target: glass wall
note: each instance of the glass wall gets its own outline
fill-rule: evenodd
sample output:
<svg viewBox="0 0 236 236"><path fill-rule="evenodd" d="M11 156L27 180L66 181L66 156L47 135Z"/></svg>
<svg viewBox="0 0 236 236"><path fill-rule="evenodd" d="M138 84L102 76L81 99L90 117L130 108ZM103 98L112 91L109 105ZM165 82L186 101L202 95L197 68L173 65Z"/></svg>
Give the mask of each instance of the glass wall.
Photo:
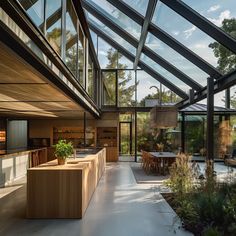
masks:
<svg viewBox="0 0 236 236"><path fill-rule="evenodd" d="M132 70L118 70L118 106L121 107L126 107L135 106L135 89L136 91L135 82L135 72Z"/></svg>
<svg viewBox="0 0 236 236"><path fill-rule="evenodd" d="M102 74L102 91L103 99L102 104L105 106L115 106L117 105L116 92L117 91L116 87L117 79L117 75L116 71L103 71Z"/></svg>
<svg viewBox="0 0 236 236"><path fill-rule="evenodd" d="M156 143L156 136L157 130L150 127L150 113L148 112L137 112L137 154L140 155L142 150L149 151L155 150Z"/></svg>
<svg viewBox="0 0 236 236"><path fill-rule="evenodd" d="M45 7L46 20L45 25L46 23L46 36L49 42L56 52L60 55L61 55L61 47L62 41L61 43L62 35L62 20L61 22L62 11L61 0L49 1L51 0L46 0L46 9Z"/></svg>
<svg viewBox="0 0 236 236"><path fill-rule="evenodd" d="M81 85L85 88L85 71L86 65L85 60L86 52L85 54L86 46L86 42L84 34L80 26L79 29L78 46L78 76L77 76L79 81Z"/></svg>
<svg viewBox="0 0 236 236"><path fill-rule="evenodd" d="M88 63L88 78L87 83L88 81L87 90L88 94L94 99L94 82L95 82L94 80L95 74L93 62L89 54Z"/></svg>
<svg viewBox="0 0 236 236"><path fill-rule="evenodd" d="M137 71L126 69L127 70L115 69L113 70L102 70L103 84L102 83L104 98L103 106L111 105L121 107L136 107L134 106L143 107L152 107L156 105L172 105L182 100L173 92L161 84L155 79L150 76L142 70L137 70ZM110 93L117 91L118 91L117 98L115 93L113 95Z"/></svg>
<svg viewBox="0 0 236 236"><path fill-rule="evenodd" d="M230 89L230 108L232 109L236 109L236 86L232 86Z"/></svg>
<svg viewBox="0 0 236 236"><path fill-rule="evenodd" d="M117 50L112 47L99 37L98 40L98 58L100 65L101 68L104 69L115 69L117 68L118 60L118 54Z"/></svg>
<svg viewBox="0 0 236 236"><path fill-rule="evenodd" d="M44 32L44 12L45 2L44 0L28 1L22 0L18 0L29 16L39 29L43 32Z"/></svg>
<svg viewBox="0 0 236 236"><path fill-rule="evenodd" d="M228 114L229 115L225 115L214 115L214 138L213 142L214 146L214 158L223 158L227 154L232 154L232 152L236 147L236 116ZM204 157L206 156L206 129L207 125L206 120L206 115L186 115L185 118L185 152L191 154L189 155Z"/></svg>
<svg viewBox="0 0 236 236"><path fill-rule="evenodd" d="M119 144L119 153L122 155L134 155L135 153L135 115L134 113L126 112L127 113L122 113L119 115L120 127L119 133L120 137ZM129 160L131 159L126 159Z"/></svg>
<svg viewBox="0 0 236 236"><path fill-rule="evenodd" d="M231 142L232 142L231 146L231 150L229 150L229 151L231 155L236 148L236 115L231 115L230 118L231 135Z"/></svg>
<svg viewBox="0 0 236 236"><path fill-rule="evenodd" d="M193 154L198 155L205 155L206 151L205 152L206 132L206 116L204 115L186 115L185 118L185 125L184 123L185 129L185 152L190 154L193 155Z"/></svg>
<svg viewBox="0 0 236 236"><path fill-rule="evenodd" d="M81 26L76 12L73 5L72 0L53 0L55 1L47 0L40 0L32 1L18 0L27 13L30 17L35 25L44 33L46 38L52 47L58 54L64 62L67 67L71 72L73 74L74 78L78 80L85 90L87 86L87 91L90 96L94 99L94 64L91 56L87 55L90 46Z"/></svg>
<svg viewBox="0 0 236 236"><path fill-rule="evenodd" d="M77 53L78 55L77 46L78 41L77 36L77 19L75 11L70 0L67 0L67 4L66 21L65 30L66 28L66 43L65 62L67 66L71 71L74 75L76 78L77 64Z"/></svg>

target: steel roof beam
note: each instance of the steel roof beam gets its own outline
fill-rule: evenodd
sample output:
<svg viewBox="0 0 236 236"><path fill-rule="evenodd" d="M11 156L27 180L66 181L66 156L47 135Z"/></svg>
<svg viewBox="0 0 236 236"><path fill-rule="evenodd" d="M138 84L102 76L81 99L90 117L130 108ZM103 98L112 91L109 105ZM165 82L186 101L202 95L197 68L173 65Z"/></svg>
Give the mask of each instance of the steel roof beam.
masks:
<svg viewBox="0 0 236 236"><path fill-rule="evenodd" d="M178 78L186 84L195 90L199 91L202 87L201 85L192 79L184 73L157 54L149 48L145 46L144 46L142 52L147 56L164 68ZM107 17L102 13L97 11L95 7L88 3L83 2L83 4L84 8L92 14L103 23L113 30L113 31L119 35L132 45L137 48L139 44L138 40L131 35L127 32L124 31L120 26L113 22Z"/></svg>
<svg viewBox="0 0 236 236"><path fill-rule="evenodd" d="M155 71L150 67L144 63L139 61L138 66L145 71L154 78L174 92L179 96L186 99L188 96L187 94L169 81L167 80L161 75ZM89 23L89 26L91 30L92 30L100 37L113 47L116 48L116 49L130 60L133 61L135 60L135 56L108 36L92 23Z"/></svg>
<svg viewBox="0 0 236 236"><path fill-rule="evenodd" d="M136 50L136 55L134 63L134 70L138 69L137 68L138 63L140 59L143 48L145 44L146 39L148 32L149 25L152 19L155 9L157 2L157 0L149 0L148 6L146 12L146 13L142 27L141 34L138 46Z"/></svg>
<svg viewBox="0 0 236 236"><path fill-rule="evenodd" d="M215 94L233 86L236 85L236 70L233 71L221 77L221 78L214 82L214 94ZM200 91L195 93L194 96L192 103L191 101L190 103L189 99L184 100L179 103L178 102L178 107L182 107L181 108L189 106L189 105L200 101L206 98L207 96L207 88L206 86Z"/></svg>
<svg viewBox="0 0 236 236"><path fill-rule="evenodd" d="M160 40L169 46L198 67L208 74L212 77L215 78L219 78L222 74L214 67L196 54L190 50L171 36L165 32L153 23L150 23L149 28L149 32L151 33ZM143 25L144 19L144 17L139 13L123 1L119 0L106 0L109 2L133 20L140 25Z"/></svg>

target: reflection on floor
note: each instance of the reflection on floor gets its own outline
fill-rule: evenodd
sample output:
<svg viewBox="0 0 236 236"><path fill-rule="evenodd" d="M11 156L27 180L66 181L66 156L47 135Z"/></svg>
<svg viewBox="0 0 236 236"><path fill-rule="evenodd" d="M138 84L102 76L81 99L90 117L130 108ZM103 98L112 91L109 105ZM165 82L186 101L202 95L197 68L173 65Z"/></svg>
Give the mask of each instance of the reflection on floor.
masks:
<svg viewBox="0 0 236 236"><path fill-rule="evenodd" d="M25 186L0 199L0 235L48 235L63 235L98 236L164 236L192 235L187 232L178 228L180 222L176 218L176 214L166 202L158 191L158 187L153 184L141 184L137 185L131 170L129 163L116 163L112 164L108 164L105 173L101 179L83 219L79 220L35 220L25 219L26 190Z"/></svg>
<svg viewBox="0 0 236 236"><path fill-rule="evenodd" d="M135 157L131 155L120 155L118 159L119 159L120 162L134 162L135 161Z"/></svg>
<svg viewBox="0 0 236 236"><path fill-rule="evenodd" d="M226 182L230 181L231 178L236 180L236 168L234 167L230 167L226 166L223 162L218 162L214 163L214 169L216 172L217 176L217 180L221 182ZM198 164L200 168L200 171L203 175L205 172L205 166L206 166L204 162L203 162L198 163Z"/></svg>
<svg viewBox="0 0 236 236"><path fill-rule="evenodd" d="M10 194L20 188L23 187L26 182L26 177L24 177L19 179L15 181L14 182L14 183L8 185L2 188L0 188L0 199L8 195L9 194Z"/></svg>
<svg viewBox="0 0 236 236"><path fill-rule="evenodd" d="M134 162L135 160L135 156L129 155L120 155L118 159L119 159L120 162ZM141 156L137 156L137 162L141 162Z"/></svg>

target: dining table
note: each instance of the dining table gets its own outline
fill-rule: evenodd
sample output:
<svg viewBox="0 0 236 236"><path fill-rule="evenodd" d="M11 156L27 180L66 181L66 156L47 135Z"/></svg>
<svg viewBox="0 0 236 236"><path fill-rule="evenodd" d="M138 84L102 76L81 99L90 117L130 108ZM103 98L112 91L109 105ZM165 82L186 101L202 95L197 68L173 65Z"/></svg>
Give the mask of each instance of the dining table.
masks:
<svg viewBox="0 0 236 236"><path fill-rule="evenodd" d="M158 152L149 152L154 159L160 158L161 166L160 165L161 169L161 173L164 175L165 175L165 171L166 165L170 166L174 161L175 163L176 158L176 154L172 152L162 152L156 151Z"/></svg>

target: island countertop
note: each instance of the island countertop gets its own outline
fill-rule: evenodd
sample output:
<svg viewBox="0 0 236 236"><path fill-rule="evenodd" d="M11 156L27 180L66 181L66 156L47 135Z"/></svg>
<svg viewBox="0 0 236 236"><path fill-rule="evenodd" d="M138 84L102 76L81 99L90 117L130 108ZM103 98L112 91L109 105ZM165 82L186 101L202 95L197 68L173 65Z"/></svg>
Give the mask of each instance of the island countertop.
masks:
<svg viewBox="0 0 236 236"><path fill-rule="evenodd" d="M106 162L106 149L104 148L94 154L89 154L85 157L81 158L70 158L65 165L58 165L56 160L51 161L32 168L28 169L27 174L27 214L28 218L81 218L85 212L98 183L104 171Z"/></svg>

